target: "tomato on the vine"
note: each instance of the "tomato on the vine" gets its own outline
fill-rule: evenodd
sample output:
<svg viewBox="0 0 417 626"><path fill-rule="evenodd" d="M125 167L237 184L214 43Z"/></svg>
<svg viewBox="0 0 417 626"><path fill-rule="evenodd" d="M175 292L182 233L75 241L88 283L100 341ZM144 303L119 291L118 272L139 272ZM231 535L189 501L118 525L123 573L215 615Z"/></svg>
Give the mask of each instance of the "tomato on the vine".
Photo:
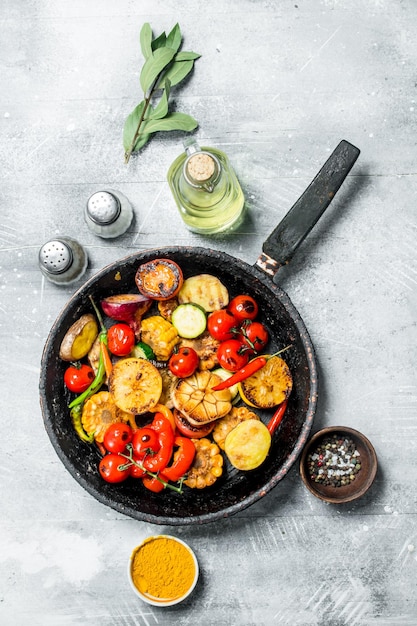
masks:
<svg viewBox="0 0 417 626"><path fill-rule="evenodd" d="M101 476L106 482L113 483L118 483L123 481L129 477L130 473L130 467L126 459L125 459L118 454L110 453L101 458L99 465L99 472Z"/></svg>
<svg viewBox="0 0 417 626"><path fill-rule="evenodd" d="M217 350L217 356L220 366L229 371L235 372L246 365L249 360L249 352L246 345L237 339L231 339L220 343L220 344Z"/></svg>
<svg viewBox="0 0 417 626"><path fill-rule="evenodd" d="M242 339L245 344L252 350L257 353L262 351L268 343L269 339L269 334L265 326L260 322L253 322L249 321L249 322L242 325Z"/></svg>
<svg viewBox="0 0 417 626"><path fill-rule="evenodd" d="M252 320L256 318L259 308L257 303L254 298L248 295L238 295L229 302L228 309L236 319L240 322L246 319Z"/></svg>
<svg viewBox="0 0 417 626"><path fill-rule="evenodd" d="M135 344L135 334L132 328L127 324L121 322L110 327L107 334L108 344L108 348L113 355L120 356L126 356L130 354Z"/></svg>
<svg viewBox="0 0 417 626"><path fill-rule="evenodd" d="M103 445L108 452L119 453L125 451L126 445L132 441L133 433L132 429L129 424L122 422L117 422L110 425L106 431L103 440Z"/></svg>
<svg viewBox="0 0 417 626"><path fill-rule="evenodd" d="M72 365L67 368L64 374L64 382L69 390L75 393L83 393L90 385L94 381L95 375L93 369L87 364Z"/></svg>
<svg viewBox="0 0 417 626"><path fill-rule="evenodd" d="M160 444L157 432L150 427L145 426L139 429L134 433L132 441L132 447L134 454L141 458L146 453L156 453L160 448Z"/></svg>
<svg viewBox="0 0 417 626"><path fill-rule="evenodd" d="M179 378L185 378L192 375L196 370L199 364L199 357L196 351L190 347L182 347L170 357L168 365L171 373Z"/></svg>
<svg viewBox="0 0 417 626"><path fill-rule="evenodd" d="M237 329L239 323L235 316L227 309L221 309L210 313L207 319L207 328L211 336L216 340L223 341L233 338L234 334L233 329Z"/></svg>

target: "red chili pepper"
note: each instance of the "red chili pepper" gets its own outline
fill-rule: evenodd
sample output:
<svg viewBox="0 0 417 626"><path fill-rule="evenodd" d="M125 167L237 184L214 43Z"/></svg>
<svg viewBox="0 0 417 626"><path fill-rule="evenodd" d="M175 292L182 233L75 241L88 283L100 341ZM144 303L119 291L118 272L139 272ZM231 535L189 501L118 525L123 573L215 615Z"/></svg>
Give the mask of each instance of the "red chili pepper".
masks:
<svg viewBox="0 0 417 626"><path fill-rule="evenodd" d="M274 414L267 425L267 427L271 435L271 437L281 422L285 413L288 403L288 399L285 399L278 407Z"/></svg>
<svg viewBox="0 0 417 626"><path fill-rule="evenodd" d="M248 364L243 367L230 377L212 388L213 391L219 391L230 387L244 380L253 374L264 366L267 362L267 358L263 356L259 356L250 361Z"/></svg>
<svg viewBox="0 0 417 626"><path fill-rule="evenodd" d="M173 444L179 448L175 453L172 465L165 467L163 471L164 477L173 482L177 482L187 471L190 467L194 459L196 450L193 442L188 437L176 436Z"/></svg>
<svg viewBox="0 0 417 626"><path fill-rule="evenodd" d="M169 420L160 413L156 413L155 417L150 427L157 432L160 445L160 449L155 454L144 459L143 464L146 470L156 473L164 469L168 464L172 454L174 443L174 432L170 423Z"/></svg>

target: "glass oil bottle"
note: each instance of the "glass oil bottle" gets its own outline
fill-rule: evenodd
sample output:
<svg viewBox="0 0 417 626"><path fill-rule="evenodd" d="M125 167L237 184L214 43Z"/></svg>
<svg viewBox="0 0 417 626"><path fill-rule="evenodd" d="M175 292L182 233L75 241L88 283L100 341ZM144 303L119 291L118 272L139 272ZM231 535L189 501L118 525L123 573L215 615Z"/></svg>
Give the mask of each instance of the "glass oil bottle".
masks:
<svg viewBox="0 0 417 626"><path fill-rule="evenodd" d="M221 233L237 227L242 222L245 200L241 187L225 153L215 148L209 147L200 147L194 139L184 141L185 152L178 156L169 168L167 177L172 192L182 218L189 230L202 234L212 234Z"/></svg>

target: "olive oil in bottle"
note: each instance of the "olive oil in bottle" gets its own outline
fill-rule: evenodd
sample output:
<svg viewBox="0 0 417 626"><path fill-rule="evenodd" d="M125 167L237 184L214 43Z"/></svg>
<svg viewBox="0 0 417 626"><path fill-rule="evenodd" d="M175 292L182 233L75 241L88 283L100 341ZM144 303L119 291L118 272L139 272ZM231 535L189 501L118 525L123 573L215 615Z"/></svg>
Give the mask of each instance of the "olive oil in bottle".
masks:
<svg viewBox="0 0 417 626"><path fill-rule="evenodd" d="M212 234L221 233L235 228L241 223L244 209L244 196L236 176L225 153L215 148L204 147L200 148L194 139L184 141L185 150L171 165L168 172L168 182L181 215L186 225L191 231L203 234Z"/></svg>

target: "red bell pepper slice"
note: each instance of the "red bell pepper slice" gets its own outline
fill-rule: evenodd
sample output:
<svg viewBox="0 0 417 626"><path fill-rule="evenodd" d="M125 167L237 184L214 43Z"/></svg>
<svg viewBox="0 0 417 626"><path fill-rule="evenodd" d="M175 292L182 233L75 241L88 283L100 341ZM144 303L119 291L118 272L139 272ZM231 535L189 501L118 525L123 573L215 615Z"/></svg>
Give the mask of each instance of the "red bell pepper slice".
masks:
<svg viewBox="0 0 417 626"><path fill-rule="evenodd" d="M174 432L170 422L162 413L156 413L156 414L150 428L156 431L160 445L159 450L154 455L145 457L143 465L146 470L156 473L164 469L168 464L171 458L174 444Z"/></svg>
<svg viewBox="0 0 417 626"><path fill-rule="evenodd" d="M175 438L174 445L178 447L178 450L176 451L172 465L165 467L163 471L164 477L173 482L177 482L189 469L194 459L196 450L193 442L188 437L177 436Z"/></svg>

